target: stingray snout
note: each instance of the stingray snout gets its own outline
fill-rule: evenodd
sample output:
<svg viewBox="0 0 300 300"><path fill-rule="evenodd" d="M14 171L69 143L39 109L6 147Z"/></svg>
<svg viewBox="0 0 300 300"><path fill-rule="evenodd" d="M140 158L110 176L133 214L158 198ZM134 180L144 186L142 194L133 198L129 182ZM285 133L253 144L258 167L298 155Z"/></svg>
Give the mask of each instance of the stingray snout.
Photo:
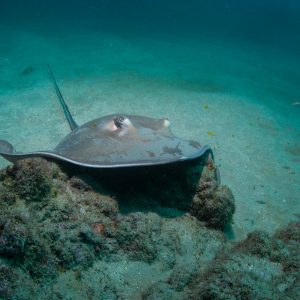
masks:
<svg viewBox="0 0 300 300"><path fill-rule="evenodd" d="M170 122L168 118L164 118L163 121L163 126L165 127L169 127L170 126Z"/></svg>

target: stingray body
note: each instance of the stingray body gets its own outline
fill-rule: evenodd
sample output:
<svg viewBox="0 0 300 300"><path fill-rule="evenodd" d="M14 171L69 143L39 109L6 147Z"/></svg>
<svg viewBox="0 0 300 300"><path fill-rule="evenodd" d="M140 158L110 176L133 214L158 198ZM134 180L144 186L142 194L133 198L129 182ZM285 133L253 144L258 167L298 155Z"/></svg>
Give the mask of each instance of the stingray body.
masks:
<svg viewBox="0 0 300 300"><path fill-rule="evenodd" d="M0 155L12 162L31 157L38 157L51 158L60 161L64 161L81 166L95 168L113 168L158 165L194 159L202 156L207 152L212 152L211 148L207 145L201 146L199 142L177 138L170 130L170 123L167 118L161 119L156 119L142 116L138 116L123 114L116 114L102 117L88 122L80 126L76 124L68 108L58 87L57 83L49 66L49 69L55 90L70 127L71 131L53 150L47 151L38 151L27 153L15 152L13 146L6 141L0 139Z"/></svg>

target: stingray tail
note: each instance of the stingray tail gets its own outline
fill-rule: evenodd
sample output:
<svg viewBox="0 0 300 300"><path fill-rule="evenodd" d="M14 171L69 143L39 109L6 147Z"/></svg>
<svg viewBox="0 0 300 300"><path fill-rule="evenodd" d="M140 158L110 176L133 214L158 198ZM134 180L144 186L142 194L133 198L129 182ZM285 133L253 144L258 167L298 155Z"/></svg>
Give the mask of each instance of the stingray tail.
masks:
<svg viewBox="0 0 300 300"><path fill-rule="evenodd" d="M68 108L67 104L66 104L58 86L55 78L51 69L50 65L48 63L48 68L51 76L56 93L61 105L66 118L72 131L78 127L77 123L74 120Z"/></svg>

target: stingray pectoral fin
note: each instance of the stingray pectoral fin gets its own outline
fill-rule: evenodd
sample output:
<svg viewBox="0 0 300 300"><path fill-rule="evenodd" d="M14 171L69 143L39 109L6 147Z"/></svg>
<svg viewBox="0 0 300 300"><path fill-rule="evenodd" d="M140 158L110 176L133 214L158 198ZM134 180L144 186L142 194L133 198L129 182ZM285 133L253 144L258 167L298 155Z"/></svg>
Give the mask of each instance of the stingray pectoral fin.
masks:
<svg viewBox="0 0 300 300"><path fill-rule="evenodd" d="M88 166L90 165L86 164L74 161L58 154L54 152L48 151L39 151L26 153L18 152L14 152L14 149L12 145L6 141L2 140L0 140L0 156L13 163L17 162L17 161L30 158L38 158L36 157L44 158L48 158L56 160L64 161L82 166Z"/></svg>
<svg viewBox="0 0 300 300"><path fill-rule="evenodd" d="M0 155L6 159L7 160L14 163L15 162L19 160L25 159L26 158L43 156L36 153L18 153L14 152L14 147L8 142L4 140L0 140Z"/></svg>
<svg viewBox="0 0 300 300"><path fill-rule="evenodd" d="M31 152L29 153L15 152L14 147L8 142L4 140L0 140L0 155L6 159L7 160L14 163L17 161L28 158L41 157L48 157L48 153L46 152Z"/></svg>
<svg viewBox="0 0 300 300"><path fill-rule="evenodd" d="M202 156L207 153L212 160L214 161L214 154L211 147L208 145L204 145L203 147L196 152L189 156L181 160L190 160L198 158ZM220 183L221 185L220 173L219 168L218 168L215 163L215 173L216 179L219 185Z"/></svg>
<svg viewBox="0 0 300 300"><path fill-rule="evenodd" d="M190 160L198 158L202 156L207 153L210 153L212 157L212 159L214 159L213 152L210 146L209 145L205 145L202 147L197 151L192 153L185 157L181 158L181 160Z"/></svg>
<svg viewBox="0 0 300 300"><path fill-rule="evenodd" d="M13 153L14 151L14 147L8 142L4 140L0 140L0 151L1 155L3 153Z"/></svg>

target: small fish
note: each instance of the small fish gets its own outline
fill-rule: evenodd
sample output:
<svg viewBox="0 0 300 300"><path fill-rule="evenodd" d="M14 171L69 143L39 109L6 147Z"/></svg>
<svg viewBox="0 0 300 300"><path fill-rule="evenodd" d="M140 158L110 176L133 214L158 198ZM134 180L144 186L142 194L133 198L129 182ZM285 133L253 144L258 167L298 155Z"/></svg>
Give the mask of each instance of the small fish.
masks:
<svg viewBox="0 0 300 300"><path fill-rule="evenodd" d="M30 67L25 68L20 75L20 77L28 75L34 71L34 68L32 66L28 66Z"/></svg>
<svg viewBox="0 0 300 300"><path fill-rule="evenodd" d="M254 223L254 220L246 218L246 219L243 220L246 221L250 223L252 225L254 225L255 221Z"/></svg>
<svg viewBox="0 0 300 300"><path fill-rule="evenodd" d="M260 204L266 204L266 202L265 201L257 200L256 202Z"/></svg>
<svg viewBox="0 0 300 300"><path fill-rule="evenodd" d="M292 168L289 166L282 166L283 169L290 170Z"/></svg>
<svg viewBox="0 0 300 300"><path fill-rule="evenodd" d="M291 104L294 106L299 106L300 104L300 102L298 101L294 102Z"/></svg>
<svg viewBox="0 0 300 300"><path fill-rule="evenodd" d="M217 135L217 133L212 131L208 131L207 133L209 136L213 136Z"/></svg>
<svg viewBox="0 0 300 300"><path fill-rule="evenodd" d="M208 109L208 105L206 104L204 104L203 107L204 109Z"/></svg>

